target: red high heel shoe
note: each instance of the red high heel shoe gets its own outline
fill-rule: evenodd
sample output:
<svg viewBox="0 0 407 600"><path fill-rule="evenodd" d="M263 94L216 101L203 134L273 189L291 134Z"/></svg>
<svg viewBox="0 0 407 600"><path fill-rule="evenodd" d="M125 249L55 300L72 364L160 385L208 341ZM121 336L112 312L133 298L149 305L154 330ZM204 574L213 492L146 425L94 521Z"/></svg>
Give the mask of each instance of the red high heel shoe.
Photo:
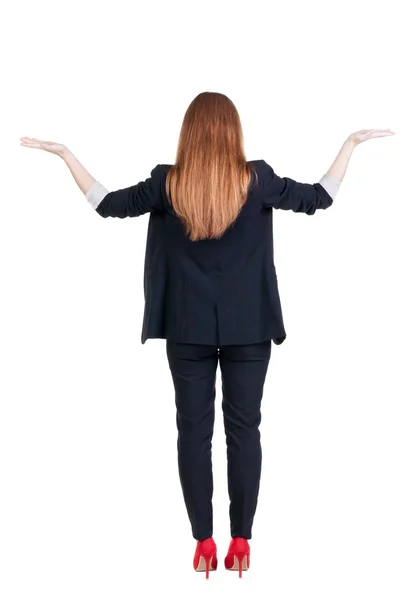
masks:
<svg viewBox="0 0 407 600"><path fill-rule="evenodd" d="M196 543L197 544L193 564L195 571L206 571L206 579L210 578L209 577L209 571L216 570L217 568L217 548L215 543L212 537Z"/></svg>
<svg viewBox="0 0 407 600"><path fill-rule="evenodd" d="M242 570L247 571L250 565L250 547L247 539L242 537L236 537L231 540L228 552L225 558L225 568L228 570L239 570L239 577L242 578Z"/></svg>

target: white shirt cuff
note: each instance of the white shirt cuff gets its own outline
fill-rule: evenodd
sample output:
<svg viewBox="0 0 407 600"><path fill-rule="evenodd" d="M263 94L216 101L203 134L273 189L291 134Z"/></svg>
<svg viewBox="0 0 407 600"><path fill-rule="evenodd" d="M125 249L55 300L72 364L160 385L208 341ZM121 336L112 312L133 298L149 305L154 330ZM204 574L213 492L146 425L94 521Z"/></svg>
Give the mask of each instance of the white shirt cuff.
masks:
<svg viewBox="0 0 407 600"><path fill-rule="evenodd" d="M319 182L324 188L330 196L334 199L339 189L341 181L333 175L325 174L321 179Z"/></svg>
<svg viewBox="0 0 407 600"><path fill-rule="evenodd" d="M92 207L96 209L105 196L109 193L107 189L96 180L89 189L87 193L85 194L86 198Z"/></svg>

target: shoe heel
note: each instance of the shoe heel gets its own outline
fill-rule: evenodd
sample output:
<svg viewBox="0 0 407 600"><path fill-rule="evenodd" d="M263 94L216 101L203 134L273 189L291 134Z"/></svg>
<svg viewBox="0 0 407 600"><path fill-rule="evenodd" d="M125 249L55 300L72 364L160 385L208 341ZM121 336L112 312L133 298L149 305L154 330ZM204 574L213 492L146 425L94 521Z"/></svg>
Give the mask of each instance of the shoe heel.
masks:
<svg viewBox="0 0 407 600"><path fill-rule="evenodd" d="M242 567L243 557L238 557L239 565L239 578L242 578Z"/></svg>
<svg viewBox="0 0 407 600"><path fill-rule="evenodd" d="M209 579L209 570L214 570L214 566L213 563L215 559L215 554L212 554L208 556L203 556L205 561L205 567L206 575L206 579Z"/></svg>
<svg viewBox="0 0 407 600"><path fill-rule="evenodd" d="M211 570L215 570L215 566L214 564L216 555L215 553L208 555L201 553L198 565L196 569L198 571L203 571L205 570L206 575L206 579L209 579L209 571ZM204 562L204 567L202 564L202 559Z"/></svg>
<svg viewBox="0 0 407 600"><path fill-rule="evenodd" d="M206 579L209 579L209 570L212 558L212 556L208 557L203 557L205 558L206 566Z"/></svg>
<svg viewBox="0 0 407 600"><path fill-rule="evenodd" d="M243 570L247 570L247 554L245 553L241 553L237 554L237 552L234 556L238 563L239 577L240 578L242 578L242 572Z"/></svg>

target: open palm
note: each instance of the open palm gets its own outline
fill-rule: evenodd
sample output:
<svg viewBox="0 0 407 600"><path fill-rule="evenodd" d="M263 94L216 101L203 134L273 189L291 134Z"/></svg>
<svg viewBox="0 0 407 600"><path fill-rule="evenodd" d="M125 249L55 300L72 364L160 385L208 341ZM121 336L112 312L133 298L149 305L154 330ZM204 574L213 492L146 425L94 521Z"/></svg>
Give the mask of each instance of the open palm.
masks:
<svg viewBox="0 0 407 600"><path fill-rule="evenodd" d="M363 142L373 138L389 136L396 134L392 130L388 129L363 129L353 133L349 136L349 140L355 145Z"/></svg>
<svg viewBox="0 0 407 600"><path fill-rule="evenodd" d="M23 137L20 140L20 145L27 147L41 149L54 154L60 155L67 147L62 144L56 143L56 142L41 140L37 138Z"/></svg>

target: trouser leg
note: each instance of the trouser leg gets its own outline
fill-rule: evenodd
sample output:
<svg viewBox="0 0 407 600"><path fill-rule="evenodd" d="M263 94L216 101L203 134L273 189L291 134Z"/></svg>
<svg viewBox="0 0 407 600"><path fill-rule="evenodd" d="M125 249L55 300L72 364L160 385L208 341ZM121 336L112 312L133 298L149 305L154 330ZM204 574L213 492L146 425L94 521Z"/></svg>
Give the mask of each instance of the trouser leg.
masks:
<svg viewBox="0 0 407 600"><path fill-rule="evenodd" d="M253 520L257 505L261 473L262 457L259 426L261 421L261 400L271 352L271 340L259 344L236 346L221 346L219 355L222 378L222 390L223 396L222 405L227 446L228 476L228 486L230 502L230 514L231 536L251 538Z"/></svg>
<svg viewBox="0 0 407 600"><path fill-rule="evenodd" d="M214 411L216 372L218 361L218 350L216 346L192 344L183 344L167 341L167 355L175 389L176 419L178 434L177 444L179 473L184 499L192 529L193 537L199 541L212 536L213 520L212 504L213 488L212 461L212 440L214 424Z"/></svg>

